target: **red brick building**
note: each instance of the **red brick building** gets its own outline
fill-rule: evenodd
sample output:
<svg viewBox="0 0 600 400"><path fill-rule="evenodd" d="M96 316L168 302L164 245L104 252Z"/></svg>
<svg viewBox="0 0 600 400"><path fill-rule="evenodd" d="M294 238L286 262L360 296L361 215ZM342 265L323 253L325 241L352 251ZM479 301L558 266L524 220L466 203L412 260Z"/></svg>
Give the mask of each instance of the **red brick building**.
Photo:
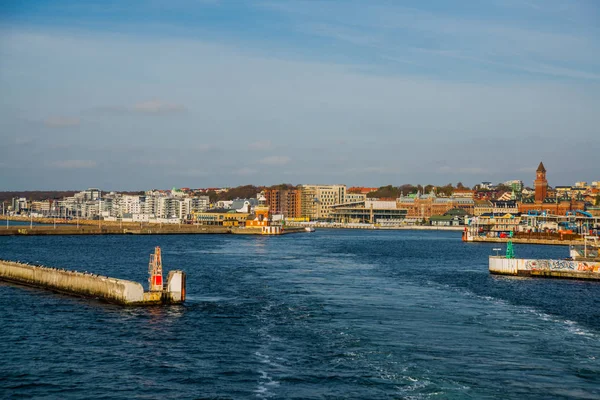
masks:
<svg viewBox="0 0 600 400"><path fill-rule="evenodd" d="M295 189L267 189L265 192L266 203L269 207L271 214L282 214L287 218L296 218L301 217L301 194L299 190Z"/></svg>
<svg viewBox="0 0 600 400"><path fill-rule="evenodd" d="M568 197L549 197L548 183L546 177L546 169L541 161L536 171L536 179L534 180L535 194L533 198L523 199L519 204L518 208L520 213L527 213L530 211L535 211L539 213L545 212L554 215L566 215L567 211L581 210L585 210L585 202L581 196L576 198Z"/></svg>
<svg viewBox="0 0 600 400"><path fill-rule="evenodd" d="M417 195L413 197L409 196L397 198L397 208L407 209L407 218L429 219L432 215L443 215L450 210L456 208L464 210L467 214L472 215L474 211L474 203L473 199L467 198L457 198L437 197L433 194L423 195Z"/></svg>

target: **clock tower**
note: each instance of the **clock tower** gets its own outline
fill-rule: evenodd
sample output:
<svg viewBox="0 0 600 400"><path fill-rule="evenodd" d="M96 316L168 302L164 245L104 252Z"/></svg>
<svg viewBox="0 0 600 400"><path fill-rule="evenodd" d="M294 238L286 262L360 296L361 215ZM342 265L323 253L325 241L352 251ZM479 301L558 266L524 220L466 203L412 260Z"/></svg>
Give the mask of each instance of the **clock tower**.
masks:
<svg viewBox="0 0 600 400"><path fill-rule="evenodd" d="M541 161L536 171L536 178L534 182L535 194L535 203L542 203L547 195L547 189L548 185L546 177L546 169Z"/></svg>

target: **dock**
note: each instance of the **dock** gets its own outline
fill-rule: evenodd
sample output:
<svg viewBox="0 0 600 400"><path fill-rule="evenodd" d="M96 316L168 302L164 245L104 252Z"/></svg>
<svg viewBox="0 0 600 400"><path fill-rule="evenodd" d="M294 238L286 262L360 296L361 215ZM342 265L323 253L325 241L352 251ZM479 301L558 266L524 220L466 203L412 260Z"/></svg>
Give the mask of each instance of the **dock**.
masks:
<svg viewBox="0 0 600 400"><path fill-rule="evenodd" d="M598 241L598 237L585 237L584 246L572 246L570 250L570 257L565 259L520 259L514 257L512 242L507 243L507 250L505 256L495 255L490 256L489 261L489 272L492 274L505 275L562 278L573 279L600 280L600 259L597 245ZM588 240L592 243L588 247ZM502 249L493 249L497 251Z"/></svg>
<svg viewBox="0 0 600 400"><path fill-rule="evenodd" d="M577 279L596 280L600 280L600 262L565 260L539 259L510 259L503 256L490 256L489 263L489 270L490 274L521 276L528 276L547 277Z"/></svg>
<svg viewBox="0 0 600 400"><path fill-rule="evenodd" d="M157 247L155 253L151 255L149 269L149 290L145 292L142 285L137 282L104 276L86 272L81 272L4 260L0 260L0 280L12 283L50 290L56 292L83 297L98 299L110 303L128 306L141 306L175 304L180 304L185 301L186 293L186 274L179 270L173 270L169 272L166 283L163 284L162 269L162 260L159 246Z"/></svg>

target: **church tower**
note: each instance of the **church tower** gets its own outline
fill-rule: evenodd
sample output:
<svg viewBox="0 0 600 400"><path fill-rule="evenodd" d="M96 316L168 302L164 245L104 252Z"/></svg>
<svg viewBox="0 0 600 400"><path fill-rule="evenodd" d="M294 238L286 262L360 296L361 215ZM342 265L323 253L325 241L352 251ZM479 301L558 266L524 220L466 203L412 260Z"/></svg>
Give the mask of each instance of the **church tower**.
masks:
<svg viewBox="0 0 600 400"><path fill-rule="evenodd" d="M543 202L547 195L547 189L548 185L546 177L546 169L541 161L536 171L536 178L534 182L535 194L535 203L539 203Z"/></svg>

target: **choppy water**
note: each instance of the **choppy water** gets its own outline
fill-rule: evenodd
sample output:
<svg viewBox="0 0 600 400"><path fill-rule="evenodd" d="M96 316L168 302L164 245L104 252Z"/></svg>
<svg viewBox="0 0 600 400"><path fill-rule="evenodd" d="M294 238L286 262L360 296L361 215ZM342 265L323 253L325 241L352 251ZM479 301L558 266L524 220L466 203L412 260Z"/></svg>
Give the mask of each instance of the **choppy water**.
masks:
<svg viewBox="0 0 600 400"><path fill-rule="evenodd" d="M89 271L146 282L147 259L156 244L162 246L165 268L183 268L188 274L188 304L162 308L124 308L32 289L0 284L0 397L73 398L333 398L496 399L600 398L600 283L591 282L498 277L487 274L487 259L493 245L461 243L459 232L347 231L320 230L314 233L276 237L249 237L225 235L167 236L29 237L0 237L0 257ZM567 247L515 246L518 257L566 257Z"/></svg>

